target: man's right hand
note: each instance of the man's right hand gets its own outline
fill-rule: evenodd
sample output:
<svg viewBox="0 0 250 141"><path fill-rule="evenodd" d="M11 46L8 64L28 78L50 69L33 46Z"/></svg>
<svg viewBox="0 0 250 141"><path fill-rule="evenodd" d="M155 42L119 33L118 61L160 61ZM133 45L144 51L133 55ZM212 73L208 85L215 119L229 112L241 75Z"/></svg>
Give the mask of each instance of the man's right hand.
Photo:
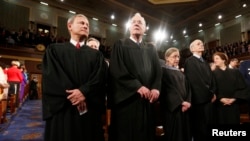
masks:
<svg viewBox="0 0 250 141"><path fill-rule="evenodd" d="M140 87L137 91L137 93L139 93L141 97L142 98L149 99L150 97L150 91L147 87L144 86Z"/></svg>

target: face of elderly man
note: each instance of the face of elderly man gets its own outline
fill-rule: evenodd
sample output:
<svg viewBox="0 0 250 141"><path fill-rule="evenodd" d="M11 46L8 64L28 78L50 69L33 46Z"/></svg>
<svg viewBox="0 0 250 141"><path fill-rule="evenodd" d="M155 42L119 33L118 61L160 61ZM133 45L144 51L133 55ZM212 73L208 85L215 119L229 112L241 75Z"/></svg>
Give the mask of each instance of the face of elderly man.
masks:
<svg viewBox="0 0 250 141"><path fill-rule="evenodd" d="M204 45L202 41L200 40L196 40L192 42L190 46L191 53L192 52L203 52L204 50Z"/></svg>
<svg viewBox="0 0 250 141"><path fill-rule="evenodd" d="M68 22L67 26L72 38L75 38L75 36L81 36L88 37L89 33L89 22L87 18L83 15L79 14L80 15L77 15L68 20Z"/></svg>
<svg viewBox="0 0 250 141"><path fill-rule="evenodd" d="M138 13L133 17L132 17L130 25L130 34L133 36L139 36L137 35L141 36L145 34L144 33L146 30L146 24L144 18Z"/></svg>

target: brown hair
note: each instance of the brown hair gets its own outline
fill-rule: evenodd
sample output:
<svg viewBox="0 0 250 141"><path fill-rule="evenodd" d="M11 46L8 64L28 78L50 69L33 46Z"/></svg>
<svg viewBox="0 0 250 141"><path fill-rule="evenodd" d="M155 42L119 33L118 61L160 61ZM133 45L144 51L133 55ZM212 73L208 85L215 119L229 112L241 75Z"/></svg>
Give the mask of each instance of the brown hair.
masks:
<svg viewBox="0 0 250 141"><path fill-rule="evenodd" d="M221 59L225 61L225 65L228 65L228 60L229 60L227 55L225 53L219 52L215 52L213 55L213 59L215 55L216 57L216 55L220 57Z"/></svg>

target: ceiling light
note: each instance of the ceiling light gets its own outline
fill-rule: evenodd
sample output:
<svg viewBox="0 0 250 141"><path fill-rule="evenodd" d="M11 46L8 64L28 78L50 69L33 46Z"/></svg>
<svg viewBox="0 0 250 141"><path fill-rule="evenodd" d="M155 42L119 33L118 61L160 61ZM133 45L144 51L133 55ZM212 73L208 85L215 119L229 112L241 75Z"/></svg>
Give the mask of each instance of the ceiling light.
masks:
<svg viewBox="0 0 250 141"><path fill-rule="evenodd" d="M186 38L189 36L187 35L183 36Z"/></svg>
<svg viewBox="0 0 250 141"><path fill-rule="evenodd" d="M114 14L112 14L111 17L112 20L116 19L115 18Z"/></svg>
<svg viewBox="0 0 250 141"><path fill-rule="evenodd" d="M243 8L247 7L247 4L243 4L242 7L245 7Z"/></svg>
<svg viewBox="0 0 250 141"><path fill-rule="evenodd" d="M183 30L183 34L186 34L186 30Z"/></svg>
<svg viewBox="0 0 250 141"><path fill-rule="evenodd" d="M215 26L221 25L220 24L220 23L216 23Z"/></svg>
<svg viewBox="0 0 250 141"><path fill-rule="evenodd" d="M69 13L76 14L76 12L75 11L71 11L70 9Z"/></svg>
<svg viewBox="0 0 250 141"><path fill-rule="evenodd" d="M129 20L125 25L126 29L128 29L129 28L131 24Z"/></svg>
<svg viewBox="0 0 250 141"><path fill-rule="evenodd" d="M96 21L98 21L98 18L93 17L92 19Z"/></svg>
<svg viewBox="0 0 250 141"><path fill-rule="evenodd" d="M220 15L219 14L218 19L222 19L222 15Z"/></svg>
<svg viewBox="0 0 250 141"><path fill-rule="evenodd" d="M163 31L165 30L160 29L156 31L155 31L153 35L156 42L157 41L163 41L166 37L167 36L165 32Z"/></svg>
<svg viewBox="0 0 250 141"><path fill-rule="evenodd" d="M202 29L197 32L202 32L203 30Z"/></svg>
<svg viewBox="0 0 250 141"><path fill-rule="evenodd" d="M199 27L202 27L202 23L199 23Z"/></svg>
<svg viewBox="0 0 250 141"><path fill-rule="evenodd" d="M239 15L235 16L235 18L238 18L242 16L243 15Z"/></svg>
<svg viewBox="0 0 250 141"><path fill-rule="evenodd" d="M113 23L112 26L117 26L117 25Z"/></svg>
<svg viewBox="0 0 250 141"><path fill-rule="evenodd" d="M39 4L48 5L48 3L43 2L39 2L41 3Z"/></svg>

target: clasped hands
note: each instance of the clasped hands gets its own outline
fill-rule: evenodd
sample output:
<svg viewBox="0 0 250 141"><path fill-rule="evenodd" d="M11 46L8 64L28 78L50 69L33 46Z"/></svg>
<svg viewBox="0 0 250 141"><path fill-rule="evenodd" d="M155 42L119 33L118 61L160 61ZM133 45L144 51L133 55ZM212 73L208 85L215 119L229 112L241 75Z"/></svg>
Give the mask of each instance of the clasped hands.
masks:
<svg viewBox="0 0 250 141"><path fill-rule="evenodd" d="M230 105L237 99L233 98L222 98L221 97L220 102L224 104L222 105Z"/></svg>
<svg viewBox="0 0 250 141"><path fill-rule="evenodd" d="M182 104L182 112L184 112L188 110L191 106L191 103L186 101L183 101Z"/></svg>
<svg viewBox="0 0 250 141"><path fill-rule="evenodd" d="M137 90L137 93L139 93L141 97L149 100L151 104L152 103L155 102L159 97L160 94L158 90L156 89L149 90L147 87L143 86L141 87Z"/></svg>
<svg viewBox="0 0 250 141"><path fill-rule="evenodd" d="M69 99L70 101L72 104L72 105L76 105L79 112L80 113L84 112L87 108L86 105L85 98L81 91L78 89L74 89L72 90L66 90L66 93L70 95L67 96L68 101Z"/></svg>

